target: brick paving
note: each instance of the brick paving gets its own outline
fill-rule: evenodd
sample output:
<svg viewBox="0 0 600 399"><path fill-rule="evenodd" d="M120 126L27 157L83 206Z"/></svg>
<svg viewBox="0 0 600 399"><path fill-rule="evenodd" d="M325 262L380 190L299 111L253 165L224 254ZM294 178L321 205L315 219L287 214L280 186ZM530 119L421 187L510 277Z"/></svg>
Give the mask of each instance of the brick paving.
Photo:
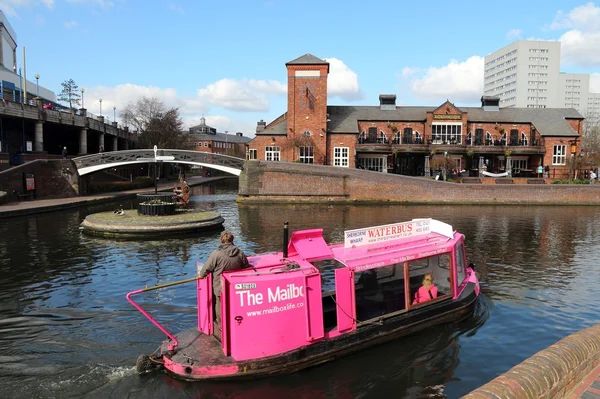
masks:
<svg viewBox="0 0 600 399"><path fill-rule="evenodd" d="M600 366L598 366L573 389L566 399L600 399Z"/></svg>
<svg viewBox="0 0 600 399"><path fill-rule="evenodd" d="M10 217L52 211L52 210L65 209L111 201L118 198L129 197L135 194L154 191L154 187L101 194L96 195L66 198L31 200L25 200L0 205L0 218ZM186 179L188 185L194 186L208 182L222 179L225 177L191 177ZM172 181L158 184L158 190L161 191L171 190L175 182Z"/></svg>

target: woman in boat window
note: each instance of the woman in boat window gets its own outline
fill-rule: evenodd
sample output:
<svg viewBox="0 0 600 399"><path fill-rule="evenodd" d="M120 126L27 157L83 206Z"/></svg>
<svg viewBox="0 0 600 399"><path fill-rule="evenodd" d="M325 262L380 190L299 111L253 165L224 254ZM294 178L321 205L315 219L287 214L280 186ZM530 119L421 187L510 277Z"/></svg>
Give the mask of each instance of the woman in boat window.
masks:
<svg viewBox="0 0 600 399"><path fill-rule="evenodd" d="M434 284L434 279L432 273L428 273L424 275L424 276L422 285L417 292L413 301L413 305L426 302L433 299L437 297L438 292L437 288Z"/></svg>

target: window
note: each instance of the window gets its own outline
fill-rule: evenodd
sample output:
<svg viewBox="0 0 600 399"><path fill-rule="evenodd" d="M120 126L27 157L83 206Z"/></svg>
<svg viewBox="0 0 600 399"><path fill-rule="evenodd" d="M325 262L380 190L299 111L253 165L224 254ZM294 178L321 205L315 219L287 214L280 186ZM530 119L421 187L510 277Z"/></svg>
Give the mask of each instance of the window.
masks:
<svg viewBox="0 0 600 399"><path fill-rule="evenodd" d="M521 135L521 140L520 144L524 146L528 146L528 138L526 134L522 132Z"/></svg>
<svg viewBox="0 0 600 399"><path fill-rule="evenodd" d="M257 149L249 149L248 155L248 159L250 160L254 160L258 159L257 156Z"/></svg>
<svg viewBox="0 0 600 399"><path fill-rule="evenodd" d="M393 144L400 144L401 142L401 134L399 130L394 136L392 143Z"/></svg>
<svg viewBox="0 0 600 399"><path fill-rule="evenodd" d="M493 145L494 143L492 134L490 132L486 131L486 145Z"/></svg>
<svg viewBox="0 0 600 399"><path fill-rule="evenodd" d="M457 285L460 285L464 280L466 276L466 271L464 253L464 247L461 242L456 248L455 254L456 264L457 281Z"/></svg>
<svg viewBox="0 0 600 399"><path fill-rule="evenodd" d="M367 135L365 131L362 131L359 135L358 139L358 143L361 144L365 142L367 137Z"/></svg>
<svg viewBox="0 0 600 399"><path fill-rule="evenodd" d="M266 161L280 161L280 147L278 146L268 146L266 147L265 148L265 157Z"/></svg>
<svg viewBox="0 0 600 399"><path fill-rule="evenodd" d="M344 167L349 167L349 147L334 147L334 161L333 165L335 166Z"/></svg>
<svg viewBox="0 0 600 399"><path fill-rule="evenodd" d="M392 313L406 309L404 269L404 264L401 263L355 273L355 288L356 316L357 320L364 321L376 318L386 314Z"/></svg>
<svg viewBox="0 0 600 399"><path fill-rule="evenodd" d="M566 145L562 144L560 145L556 145L553 147L553 151L552 164L555 165L566 165Z"/></svg>
<svg viewBox="0 0 600 399"><path fill-rule="evenodd" d="M388 142L387 137L383 131L380 131L378 141L378 143L382 143L384 144Z"/></svg>
<svg viewBox="0 0 600 399"><path fill-rule="evenodd" d="M451 260L450 253L446 253L440 255L416 260L408 263L410 280L409 281L411 302L413 301L418 291L423 285L425 275L430 273L433 277L433 283L437 289L437 297L452 294L451 279Z"/></svg>
<svg viewBox="0 0 600 399"><path fill-rule="evenodd" d="M305 132L304 130L303 136L306 137L311 137L311 132L307 130Z"/></svg>
<svg viewBox="0 0 600 399"><path fill-rule="evenodd" d="M462 124L433 124L432 127L433 143L436 144L448 143L449 144L462 144Z"/></svg>
<svg viewBox="0 0 600 399"><path fill-rule="evenodd" d="M313 164L314 162L314 147L312 146L303 146L299 147L299 162L302 163Z"/></svg>

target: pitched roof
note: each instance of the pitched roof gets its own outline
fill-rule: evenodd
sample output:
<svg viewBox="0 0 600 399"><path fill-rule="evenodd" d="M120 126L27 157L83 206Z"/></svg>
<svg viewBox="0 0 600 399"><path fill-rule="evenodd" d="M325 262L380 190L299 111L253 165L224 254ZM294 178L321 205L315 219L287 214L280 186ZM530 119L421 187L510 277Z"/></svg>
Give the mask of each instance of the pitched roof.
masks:
<svg viewBox="0 0 600 399"><path fill-rule="evenodd" d="M461 107L460 110L467 113L468 122L532 123L542 136L579 136L569 123L567 119L584 119L579 112L571 108L547 108L543 109L529 108L502 108L497 111L486 111L479 107ZM357 121L404 121L411 122L426 121L427 112L432 112L440 106L399 106L394 110L381 110L380 106L328 106L329 121L327 131L334 133L359 133Z"/></svg>
<svg viewBox="0 0 600 399"><path fill-rule="evenodd" d="M307 53L307 54L286 63L286 67L288 65L322 65L324 64L329 65L329 63L311 54Z"/></svg>
<svg viewBox="0 0 600 399"><path fill-rule="evenodd" d="M206 141L217 141L235 143L247 143L252 140L249 137L239 136L235 134L230 134L218 133L214 134L198 133L189 133L187 138L191 140Z"/></svg>

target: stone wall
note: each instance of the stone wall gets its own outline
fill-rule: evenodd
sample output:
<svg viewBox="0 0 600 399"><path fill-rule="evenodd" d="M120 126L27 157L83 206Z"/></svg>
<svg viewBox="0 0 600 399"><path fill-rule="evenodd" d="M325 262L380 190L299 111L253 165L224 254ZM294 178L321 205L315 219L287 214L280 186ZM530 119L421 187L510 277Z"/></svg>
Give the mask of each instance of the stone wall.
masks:
<svg viewBox="0 0 600 399"><path fill-rule="evenodd" d="M600 185L509 184L462 184L432 180L420 177L410 177L356 169L282 162L253 161L246 161L244 170L240 176L238 201L243 202L374 202L416 204L508 204L531 205L600 205Z"/></svg>
<svg viewBox="0 0 600 399"><path fill-rule="evenodd" d="M541 398L556 399L563 398L594 369L600 364L600 324L599 324L566 337L555 344L537 353L512 369L465 396L466 399L518 398Z"/></svg>
<svg viewBox="0 0 600 399"><path fill-rule="evenodd" d="M78 196L78 177L76 169L70 160L35 160L0 172L0 190L8 193L6 199L7 203L17 201L17 197L13 193L13 191L23 192L25 190L23 180L23 173L32 173L35 175L36 195L36 199L61 198L74 197Z"/></svg>

